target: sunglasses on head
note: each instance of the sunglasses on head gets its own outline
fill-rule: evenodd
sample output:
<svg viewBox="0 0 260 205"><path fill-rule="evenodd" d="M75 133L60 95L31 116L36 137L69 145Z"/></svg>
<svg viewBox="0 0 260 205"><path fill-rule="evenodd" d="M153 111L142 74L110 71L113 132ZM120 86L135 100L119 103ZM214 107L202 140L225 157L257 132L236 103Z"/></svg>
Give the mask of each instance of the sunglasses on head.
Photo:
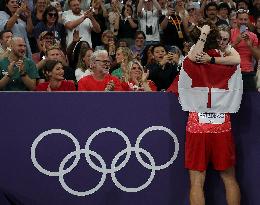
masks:
<svg viewBox="0 0 260 205"><path fill-rule="evenodd" d="M51 17L57 17L59 15L56 13L49 13L47 14Z"/></svg>
<svg viewBox="0 0 260 205"><path fill-rule="evenodd" d="M238 8L237 13L249 13L249 10L243 9L239 9Z"/></svg>

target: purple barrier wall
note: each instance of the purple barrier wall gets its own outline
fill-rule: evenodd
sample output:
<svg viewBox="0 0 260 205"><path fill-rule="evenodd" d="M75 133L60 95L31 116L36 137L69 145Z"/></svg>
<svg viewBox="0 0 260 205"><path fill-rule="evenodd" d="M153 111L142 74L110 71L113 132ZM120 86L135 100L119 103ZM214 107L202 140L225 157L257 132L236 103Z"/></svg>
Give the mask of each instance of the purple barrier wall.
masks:
<svg viewBox="0 0 260 205"><path fill-rule="evenodd" d="M45 93L1 93L1 129L0 160L1 164L0 175L0 205L10 204L65 205L83 204L104 205L125 205L129 204L148 205L168 204L189 205L189 184L188 172L184 168L184 147L186 115L182 110L175 95L165 93ZM243 205L258 205L260 181L258 177L260 170L260 137L258 132L260 115L260 95L256 93L246 93L244 97L240 112L232 117L238 157L237 170L238 179L241 187ZM207 202L211 205L226 205L225 201L223 185L215 171L209 171L205 188Z"/></svg>

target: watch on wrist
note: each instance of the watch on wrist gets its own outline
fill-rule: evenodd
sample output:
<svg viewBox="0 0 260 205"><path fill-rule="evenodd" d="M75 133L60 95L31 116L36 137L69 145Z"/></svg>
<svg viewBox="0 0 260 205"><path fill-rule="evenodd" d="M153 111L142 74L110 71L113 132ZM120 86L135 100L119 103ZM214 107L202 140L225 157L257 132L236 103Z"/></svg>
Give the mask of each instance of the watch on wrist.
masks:
<svg viewBox="0 0 260 205"><path fill-rule="evenodd" d="M213 57L211 57L210 62L210 64L215 64L215 58Z"/></svg>

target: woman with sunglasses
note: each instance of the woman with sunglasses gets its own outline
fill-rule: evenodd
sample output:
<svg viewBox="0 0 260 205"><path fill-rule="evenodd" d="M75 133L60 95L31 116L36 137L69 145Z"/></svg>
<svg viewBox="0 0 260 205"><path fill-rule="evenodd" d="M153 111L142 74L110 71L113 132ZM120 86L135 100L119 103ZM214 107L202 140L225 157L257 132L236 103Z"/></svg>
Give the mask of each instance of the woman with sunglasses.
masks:
<svg viewBox="0 0 260 205"><path fill-rule="evenodd" d="M47 80L48 78L48 82L39 83L37 87L36 86L36 91L76 91L76 89L73 81L69 80L70 81L64 80L64 70L63 66L61 62L56 60L47 60L45 65L43 69L44 69L44 75L45 73Z"/></svg>
<svg viewBox="0 0 260 205"><path fill-rule="evenodd" d="M44 12L42 21L37 24L34 28L33 33L34 36L37 40L38 47L40 47L40 43L39 36L43 31L46 31L53 32L55 38L57 42L56 43L61 45L62 49L65 50L66 46L66 31L63 24L58 23L58 11L55 7L51 6L48 6Z"/></svg>
<svg viewBox="0 0 260 205"><path fill-rule="evenodd" d="M27 3L23 2L20 4L15 0L6 0L4 11L0 11L0 31L5 29L10 30L11 30L14 36L18 36L23 38L25 40L26 46L26 53L27 57L31 58L32 54L31 52L31 48L29 43L28 36L27 34L31 34L33 29L33 26L31 16L31 11L30 11Z"/></svg>
<svg viewBox="0 0 260 205"><path fill-rule="evenodd" d="M143 67L139 61L137 60L132 60L134 61L130 61L128 65L128 73L126 77L125 78L125 82L122 82L122 86L125 91L157 91L157 87L156 87L155 83L150 80L147 80L147 79L149 75L149 71L145 72L144 71Z"/></svg>

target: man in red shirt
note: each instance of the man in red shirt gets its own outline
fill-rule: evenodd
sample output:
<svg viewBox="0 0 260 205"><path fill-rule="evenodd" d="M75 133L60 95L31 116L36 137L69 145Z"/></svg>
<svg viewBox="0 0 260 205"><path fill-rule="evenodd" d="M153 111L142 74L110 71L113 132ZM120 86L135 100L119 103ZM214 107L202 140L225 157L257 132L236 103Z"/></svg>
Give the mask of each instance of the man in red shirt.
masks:
<svg viewBox="0 0 260 205"><path fill-rule="evenodd" d="M121 83L119 79L109 74L110 65L110 61L107 50L98 50L93 53L90 60L90 66L93 71L93 74L82 78L79 82L78 85L78 90L81 91L122 91Z"/></svg>
<svg viewBox="0 0 260 205"><path fill-rule="evenodd" d="M240 64L243 77L243 82L245 90L246 89L253 89L255 88L254 81L254 71L253 58L257 56L257 51L258 39L256 35L248 30L249 17L248 10L240 9L239 9L237 13L237 20L238 28L235 28L231 30L231 41L232 45L238 52L240 54L241 62Z"/></svg>

